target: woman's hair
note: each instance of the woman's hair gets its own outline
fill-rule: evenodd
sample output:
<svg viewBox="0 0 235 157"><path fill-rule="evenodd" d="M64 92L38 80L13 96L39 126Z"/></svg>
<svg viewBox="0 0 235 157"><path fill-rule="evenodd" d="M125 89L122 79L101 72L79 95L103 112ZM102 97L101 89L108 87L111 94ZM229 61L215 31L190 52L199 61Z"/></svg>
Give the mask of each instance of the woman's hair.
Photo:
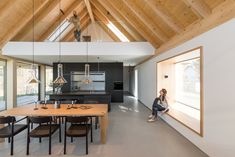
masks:
<svg viewBox="0 0 235 157"><path fill-rule="evenodd" d="M167 90L163 88L163 89L160 90L163 92L162 101L166 100L165 99L166 93L167 95Z"/></svg>

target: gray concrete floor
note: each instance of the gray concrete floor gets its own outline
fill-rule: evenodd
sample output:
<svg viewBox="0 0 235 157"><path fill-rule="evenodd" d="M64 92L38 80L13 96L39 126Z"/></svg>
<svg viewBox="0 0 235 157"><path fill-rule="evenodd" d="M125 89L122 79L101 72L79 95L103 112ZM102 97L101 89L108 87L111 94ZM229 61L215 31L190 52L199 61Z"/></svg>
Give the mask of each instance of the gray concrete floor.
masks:
<svg viewBox="0 0 235 157"><path fill-rule="evenodd" d="M107 143L103 145L99 143L99 130L94 130L94 143L89 143L89 153L86 157L176 157L206 157L207 155L201 151L185 138L161 120L159 120L153 123L147 123L146 121L150 111L131 96L125 96L125 103L120 103L112 104L112 110L109 114L109 126L108 130ZM30 156L41 157L48 156L48 139L44 138L42 143L38 143L38 139L32 140L30 147ZM68 138L67 156L85 156L85 138L77 138L71 145ZM22 157L25 156L26 148L26 131L15 137L15 143L14 156ZM52 154L51 156L63 156L63 144L58 142L58 137L55 133L53 137ZM0 143L0 156L3 157L9 156L10 145L6 142L4 143Z"/></svg>

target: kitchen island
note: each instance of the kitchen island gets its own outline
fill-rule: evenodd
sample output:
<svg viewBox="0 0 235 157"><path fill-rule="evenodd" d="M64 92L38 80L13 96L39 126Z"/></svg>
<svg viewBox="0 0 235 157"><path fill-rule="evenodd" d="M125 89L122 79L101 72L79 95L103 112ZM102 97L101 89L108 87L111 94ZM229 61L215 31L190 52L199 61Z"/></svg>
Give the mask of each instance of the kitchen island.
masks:
<svg viewBox="0 0 235 157"><path fill-rule="evenodd" d="M103 91L92 91L94 92L86 91L80 91L76 92L72 92L56 94L50 94L49 97L50 100L78 100L79 103L84 104L103 104L108 104L108 111L112 110L111 109L111 97L110 93Z"/></svg>

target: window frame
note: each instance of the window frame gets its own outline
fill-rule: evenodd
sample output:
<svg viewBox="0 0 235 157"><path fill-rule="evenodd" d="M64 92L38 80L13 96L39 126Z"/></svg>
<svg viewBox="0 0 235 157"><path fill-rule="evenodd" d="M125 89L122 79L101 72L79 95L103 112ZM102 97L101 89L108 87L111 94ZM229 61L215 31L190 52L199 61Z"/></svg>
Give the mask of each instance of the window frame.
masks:
<svg viewBox="0 0 235 157"><path fill-rule="evenodd" d="M200 86L200 120L200 130L199 132L195 130L186 124L181 120L180 120L169 113L166 114L170 116L170 117L174 119L183 125L187 128L189 129L200 136L203 137L204 131L203 133L204 127L203 128L204 124L204 78L204 68L203 64L204 60L203 51L203 46L199 46L199 47L194 48L187 51L182 52L178 54L164 59L157 62L156 65L156 90L158 96L158 91L160 90L158 80L158 64L163 62L174 58L188 53L192 52L196 50L199 50L200 52ZM197 58L195 57L193 57L189 60ZM181 61L185 61L187 60L183 60ZM177 63L179 62L174 62Z"/></svg>

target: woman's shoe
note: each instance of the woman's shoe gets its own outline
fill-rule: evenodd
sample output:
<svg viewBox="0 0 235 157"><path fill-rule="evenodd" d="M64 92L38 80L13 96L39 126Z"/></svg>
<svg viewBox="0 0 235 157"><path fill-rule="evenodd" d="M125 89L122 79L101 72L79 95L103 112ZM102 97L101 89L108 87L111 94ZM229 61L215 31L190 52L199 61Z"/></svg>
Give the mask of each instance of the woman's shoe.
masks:
<svg viewBox="0 0 235 157"><path fill-rule="evenodd" d="M152 118L147 121L149 122L153 122L157 120L157 119L154 115Z"/></svg>
<svg viewBox="0 0 235 157"><path fill-rule="evenodd" d="M153 116L152 114L148 116L149 119L153 118L154 114Z"/></svg>

